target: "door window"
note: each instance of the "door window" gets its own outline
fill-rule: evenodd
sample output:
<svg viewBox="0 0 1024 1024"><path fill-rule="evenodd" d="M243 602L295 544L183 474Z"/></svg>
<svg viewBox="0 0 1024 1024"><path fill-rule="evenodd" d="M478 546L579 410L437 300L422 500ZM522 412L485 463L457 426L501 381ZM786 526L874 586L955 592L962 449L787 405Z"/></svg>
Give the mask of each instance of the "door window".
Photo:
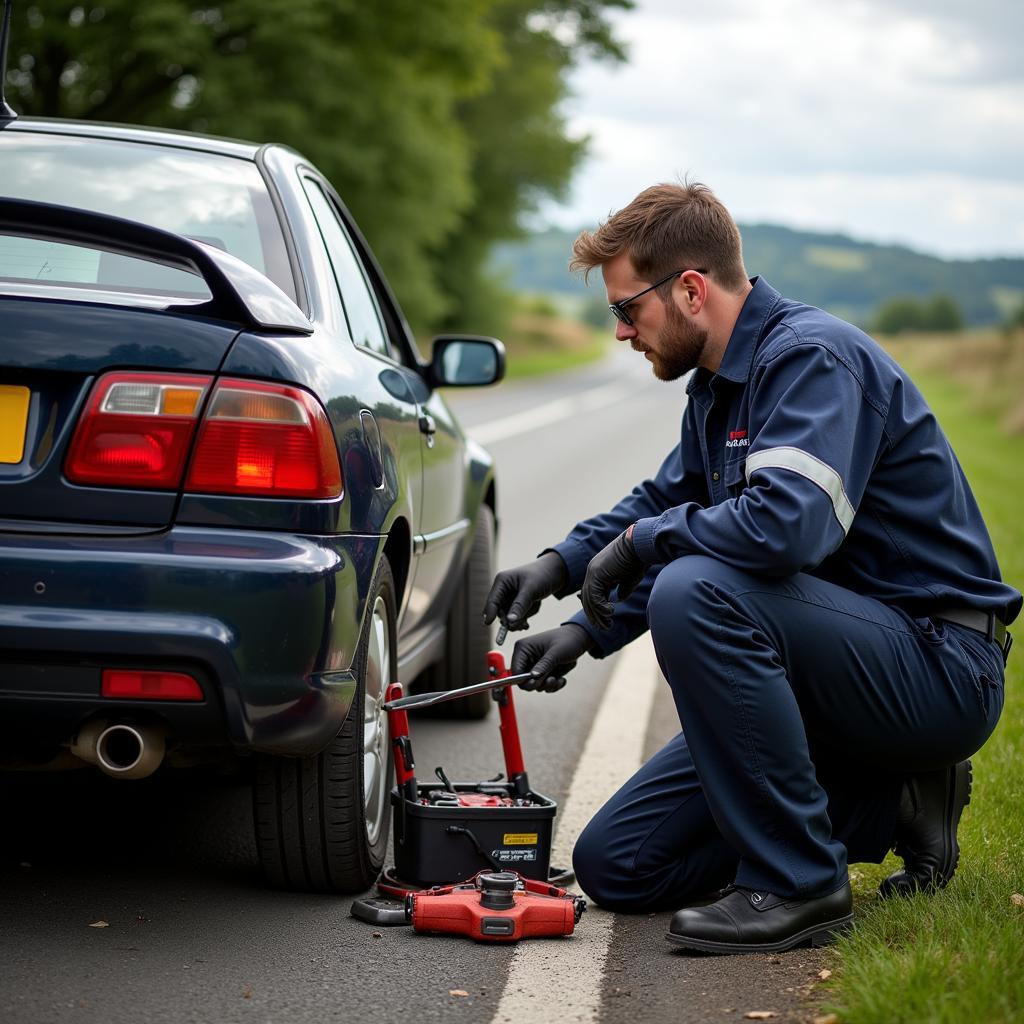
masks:
<svg viewBox="0 0 1024 1024"><path fill-rule="evenodd" d="M357 254L332 204L317 182L304 178L304 186L326 246L342 301L351 337L355 344L385 356L392 356L376 302Z"/></svg>

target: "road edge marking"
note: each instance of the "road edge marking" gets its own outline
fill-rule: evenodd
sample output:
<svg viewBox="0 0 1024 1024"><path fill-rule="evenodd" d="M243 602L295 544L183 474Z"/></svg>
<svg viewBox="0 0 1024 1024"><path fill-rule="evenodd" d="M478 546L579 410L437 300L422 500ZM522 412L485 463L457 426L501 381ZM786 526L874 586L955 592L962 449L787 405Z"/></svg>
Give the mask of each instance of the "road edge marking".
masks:
<svg viewBox="0 0 1024 1024"><path fill-rule="evenodd" d="M564 806L560 809L551 862L562 865L570 863L574 841L592 816L642 764L644 745L656 690L662 679L648 633L625 648L618 657L574 773ZM602 982L615 916L590 904L572 938L523 941L514 951L502 997L492 1019L492 1024L538 1024L595 1021L600 1011Z"/></svg>
<svg viewBox="0 0 1024 1024"><path fill-rule="evenodd" d="M467 428L467 433L477 442L485 445L505 440L514 436L544 427L582 412L592 411L626 398L645 385L646 381L633 386L620 382L600 385L578 393L565 396L527 410Z"/></svg>

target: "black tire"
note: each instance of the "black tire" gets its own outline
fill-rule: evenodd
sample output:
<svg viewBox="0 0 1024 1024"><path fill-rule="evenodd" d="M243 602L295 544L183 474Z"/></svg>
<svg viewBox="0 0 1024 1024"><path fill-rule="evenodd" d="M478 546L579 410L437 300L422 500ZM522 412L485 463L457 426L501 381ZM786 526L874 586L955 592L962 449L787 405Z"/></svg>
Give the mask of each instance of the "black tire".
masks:
<svg viewBox="0 0 1024 1024"><path fill-rule="evenodd" d="M477 517L471 549L447 620L445 656L431 671L429 689L453 689L467 686L487 678L487 654L492 648L492 627L482 624L482 611L494 577L495 524L493 512L487 505L481 505ZM436 716L465 720L486 718L494 703L489 691L459 700L436 705Z"/></svg>
<svg viewBox="0 0 1024 1024"><path fill-rule="evenodd" d="M384 716L383 733L375 744L376 724L371 704L396 677L396 601L392 572L385 556L379 566L371 586L355 662L357 689L350 711L340 732L320 754L307 758L258 755L253 789L255 830L260 860L267 880L278 888L336 893L361 893L373 885L384 863L388 839L393 769ZM371 718L373 752L363 751L367 718ZM370 777L374 798L365 796L365 766L378 768ZM380 629L387 631L386 658L380 656ZM376 661L387 661L378 672ZM383 786L382 808L378 787ZM365 698L370 684L370 702Z"/></svg>

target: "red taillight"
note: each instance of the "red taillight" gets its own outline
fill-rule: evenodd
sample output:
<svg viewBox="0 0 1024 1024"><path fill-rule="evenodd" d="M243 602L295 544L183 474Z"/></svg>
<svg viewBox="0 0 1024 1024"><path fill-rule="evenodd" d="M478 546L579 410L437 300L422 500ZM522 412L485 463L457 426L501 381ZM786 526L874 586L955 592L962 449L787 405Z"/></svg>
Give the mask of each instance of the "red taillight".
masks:
<svg viewBox="0 0 1024 1024"><path fill-rule="evenodd" d="M294 387L241 380L227 380L218 382L203 420L185 486L189 492L299 498L327 498L339 496L342 489L341 471L333 433L325 411L311 395Z"/></svg>
<svg viewBox="0 0 1024 1024"><path fill-rule="evenodd" d="M202 421L185 486L191 492L298 498L334 498L342 493L342 479L334 435L324 409L309 393L290 386L240 380L218 382ZM87 485L178 490L211 377L117 372L104 375L94 386L70 446L65 472L70 481Z"/></svg>
<svg viewBox="0 0 1024 1024"><path fill-rule="evenodd" d="M107 669L102 672L101 692L103 697L161 700L190 701L203 701L203 694L200 685L194 678L184 673L145 670Z"/></svg>
<svg viewBox="0 0 1024 1024"><path fill-rule="evenodd" d="M103 375L94 386L72 441L65 468L66 477L73 482L90 485L164 489L178 489L204 394L211 381L209 377L117 372Z"/></svg>

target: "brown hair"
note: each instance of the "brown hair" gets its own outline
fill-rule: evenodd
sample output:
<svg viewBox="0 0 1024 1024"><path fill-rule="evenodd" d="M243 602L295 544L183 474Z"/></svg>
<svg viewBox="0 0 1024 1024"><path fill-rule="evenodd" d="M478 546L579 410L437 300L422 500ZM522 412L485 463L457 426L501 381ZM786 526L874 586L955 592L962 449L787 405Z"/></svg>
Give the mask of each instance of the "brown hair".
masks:
<svg viewBox="0 0 1024 1024"><path fill-rule="evenodd" d="M740 233L730 213L705 184L687 182L683 184L658 184L645 189L625 207L613 214L593 232L583 230L574 242L570 271L587 274L626 251L638 277L651 282L678 269L706 268L709 275L727 290L739 292L748 281L743 262Z"/></svg>

